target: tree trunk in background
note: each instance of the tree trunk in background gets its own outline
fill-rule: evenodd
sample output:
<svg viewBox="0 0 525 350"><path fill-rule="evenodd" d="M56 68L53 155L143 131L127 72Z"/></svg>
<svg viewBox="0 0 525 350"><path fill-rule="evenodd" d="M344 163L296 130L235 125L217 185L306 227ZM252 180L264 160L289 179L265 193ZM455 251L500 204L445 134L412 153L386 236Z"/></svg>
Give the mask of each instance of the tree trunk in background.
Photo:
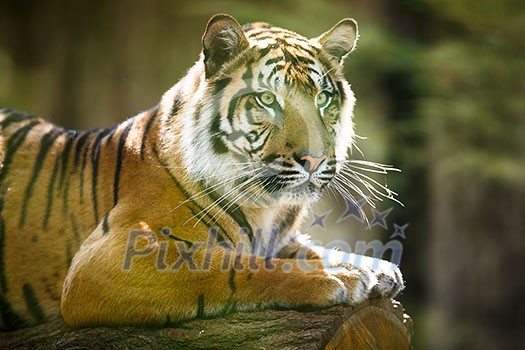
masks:
<svg viewBox="0 0 525 350"><path fill-rule="evenodd" d="M435 337L431 343L438 349L521 349L525 343L525 335L522 327L525 322L525 305L519 301L525 291L525 281L522 270L525 265L523 236L517 232L525 233L525 192L523 188L515 188L512 184L496 183L486 184L461 174L448 174L438 167L433 177L435 219L432 233L431 270L430 278L431 290L431 306L437 318L438 323L434 329L436 335L448 335Z"/></svg>
<svg viewBox="0 0 525 350"><path fill-rule="evenodd" d="M525 335L521 326L525 323L525 304L520 301L525 293L525 280L522 276L525 263L525 139L525 123L518 121L516 105L512 102L510 87L516 84L513 72L494 71L495 64L511 59L487 42L484 46L467 42L444 44L435 48L427 64L429 73L444 60L450 62L446 68L440 67L441 74L432 89L434 96L421 105L427 117L430 134L430 180L432 224L429 256L430 270L429 274L431 318L435 323L429 327L433 346L437 349L516 349L525 347ZM486 95L496 95L496 99L486 99Z"/></svg>
<svg viewBox="0 0 525 350"><path fill-rule="evenodd" d="M426 320L429 348L434 349L488 350L525 349L525 344L525 305L522 301L525 290L523 271L525 264L525 123L523 116L525 101L522 95L525 90L523 50L523 22L515 13L523 12L525 3L508 1L484 2L482 6L472 6L471 2L450 0L426 0L431 6L434 16L433 28L439 28L437 39L420 58L421 79L426 79L418 104L418 109L425 120L429 143L428 156L431 225L428 256L429 270L428 277L430 305Z"/></svg>

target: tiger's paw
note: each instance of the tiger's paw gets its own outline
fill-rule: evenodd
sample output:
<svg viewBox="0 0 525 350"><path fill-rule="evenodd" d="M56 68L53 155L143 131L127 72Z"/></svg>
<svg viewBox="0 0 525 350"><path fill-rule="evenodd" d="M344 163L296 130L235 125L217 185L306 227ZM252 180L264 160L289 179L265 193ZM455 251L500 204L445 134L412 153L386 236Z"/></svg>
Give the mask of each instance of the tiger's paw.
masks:
<svg viewBox="0 0 525 350"><path fill-rule="evenodd" d="M336 264L332 262L324 268L327 273L336 277L344 283L348 290L348 304L355 305L367 299L380 297L387 298L393 298L399 294L404 288L404 283L402 275L397 265L385 260L363 256L350 254L352 257L352 263L348 263L348 258L344 263L342 261Z"/></svg>
<svg viewBox="0 0 525 350"><path fill-rule="evenodd" d="M373 295L380 297L393 298L397 296L404 288L404 283L402 275L400 270L397 265L385 260L380 260L380 264L379 268L371 271L375 274L377 279L377 283L372 287L371 291Z"/></svg>

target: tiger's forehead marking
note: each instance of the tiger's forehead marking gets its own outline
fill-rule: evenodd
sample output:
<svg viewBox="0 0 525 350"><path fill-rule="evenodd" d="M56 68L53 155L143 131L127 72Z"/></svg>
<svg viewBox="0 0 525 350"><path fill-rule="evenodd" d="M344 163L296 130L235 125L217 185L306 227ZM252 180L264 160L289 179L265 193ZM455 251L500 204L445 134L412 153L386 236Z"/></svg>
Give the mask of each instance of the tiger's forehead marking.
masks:
<svg viewBox="0 0 525 350"><path fill-rule="evenodd" d="M243 28L244 28L246 35L252 46L257 46L261 48L265 48L273 44L280 43L302 51L307 54L313 56L316 50L317 52L321 47L319 43L309 39L295 32L285 29L273 26L267 23L261 22L246 24Z"/></svg>
<svg viewBox="0 0 525 350"><path fill-rule="evenodd" d="M315 40L310 40L292 31L272 26L267 23L253 23L244 26L244 30L252 48L258 48L261 53L258 70L258 78L264 81L265 85L273 87L276 90L293 86L296 86L303 90L310 92L315 92L315 89L322 89L331 85L326 78L325 70L316 57L321 48L319 43Z"/></svg>

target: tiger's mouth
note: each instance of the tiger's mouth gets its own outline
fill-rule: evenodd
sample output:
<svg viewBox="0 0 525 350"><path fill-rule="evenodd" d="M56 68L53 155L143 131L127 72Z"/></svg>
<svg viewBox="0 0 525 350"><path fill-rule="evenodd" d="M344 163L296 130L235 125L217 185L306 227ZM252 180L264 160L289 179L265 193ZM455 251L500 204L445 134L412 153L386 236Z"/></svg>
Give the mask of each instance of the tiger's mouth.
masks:
<svg viewBox="0 0 525 350"><path fill-rule="evenodd" d="M294 175L287 174L286 172L281 172L269 176L261 182L265 190L270 194L278 196L309 197L315 196L319 195L330 182L333 176L326 178L320 179L309 174L310 175L298 173Z"/></svg>
<svg viewBox="0 0 525 350"><path fill-rule="evenodd" d="M224 196L232 197L244 205L261 206L270 206L284 202L289 203L293 202L299 204L318 200L324 191L336 177L336 167L331 164L326 164L313 170L303 164L293 164L272 160L271 162L255 164L241 176L238 176L231 186L222 188L220 184L214 186L220 190L225 192Z"/></svg>

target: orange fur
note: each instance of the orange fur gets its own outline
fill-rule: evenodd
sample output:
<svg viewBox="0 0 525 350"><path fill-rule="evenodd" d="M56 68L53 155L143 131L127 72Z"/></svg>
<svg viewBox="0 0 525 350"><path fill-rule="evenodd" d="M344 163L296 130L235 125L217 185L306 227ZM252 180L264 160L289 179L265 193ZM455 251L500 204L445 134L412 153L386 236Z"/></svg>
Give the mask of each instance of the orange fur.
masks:
<svg viewBox="0 0 525 350"><path fill-rule="evenodd" d="M70 326L121 325L163 325L197 316L208 317L235 310L249 310L275 306L296 308L307 305L318 307L361 301L371 293L370 271L350 265L326 266L317 254L308 249L308 270L294 257L304 246L294 241L303 215L308 206L306 199L278 200L269 207L242 207L212 206L218 199L204 192L213 185L200 179L209 152L207 142L217 136L209 133L212 115L206 115L214 102L208 94L224 78L230 79L219 102L220 113L228 113L227 104L242 87L241 77L252 54L255 39L246 39L249 34L264 34L266 24L255 24L244 34L235 19L219 14L210 20L204 39L204 51L201 59L178 84L165 94L158 106L122 123L115 128L84 132L67 131L39 119L3 109L0 114L1 207L0 211L1 305L2 326L12 328L41 322L60 315ZM330 79L340 80L347 100L340 98L341 121L332 107L325 123L321 122L313 100L318 88L303 81L309 68L298 62L287 62L291 81L304 86L283 112L282 129L275 128L264 149L265 154L309 151L302 159L319 159L315 167L348 148L353 133L351 116L354 99L348 85L343 79L339 62L354 46L357 35L354 21L346 20L337 25L335 43L331 42L330 33L309 41L291 32L274 27L273 38L291 42L289 52L300 57L306 50L319 51L316 67L330 66ZM271 227L282 225L279 240L289 239L291 243L267 257L252 255L250 238L240 230L245 226L264 228L265 240ZM211 226L231 249L217 243L207 247ZM229 154L220 147L234 138L224 137L213 144L218 154ZM134 253L128 270L124 265L131 248ZM183 252L192 252L191 261L181 260ZM247 193L261 191L260 187L250 187ZM300 130L309 130L310 138L306 139ZM254 94L246 103L258 103ZM391 296L393 287L381 293ZM221 177L222 167L213 176ZM331 49L324 53L322 44ZM284 160L293 162L288 154Z"/></svg>

